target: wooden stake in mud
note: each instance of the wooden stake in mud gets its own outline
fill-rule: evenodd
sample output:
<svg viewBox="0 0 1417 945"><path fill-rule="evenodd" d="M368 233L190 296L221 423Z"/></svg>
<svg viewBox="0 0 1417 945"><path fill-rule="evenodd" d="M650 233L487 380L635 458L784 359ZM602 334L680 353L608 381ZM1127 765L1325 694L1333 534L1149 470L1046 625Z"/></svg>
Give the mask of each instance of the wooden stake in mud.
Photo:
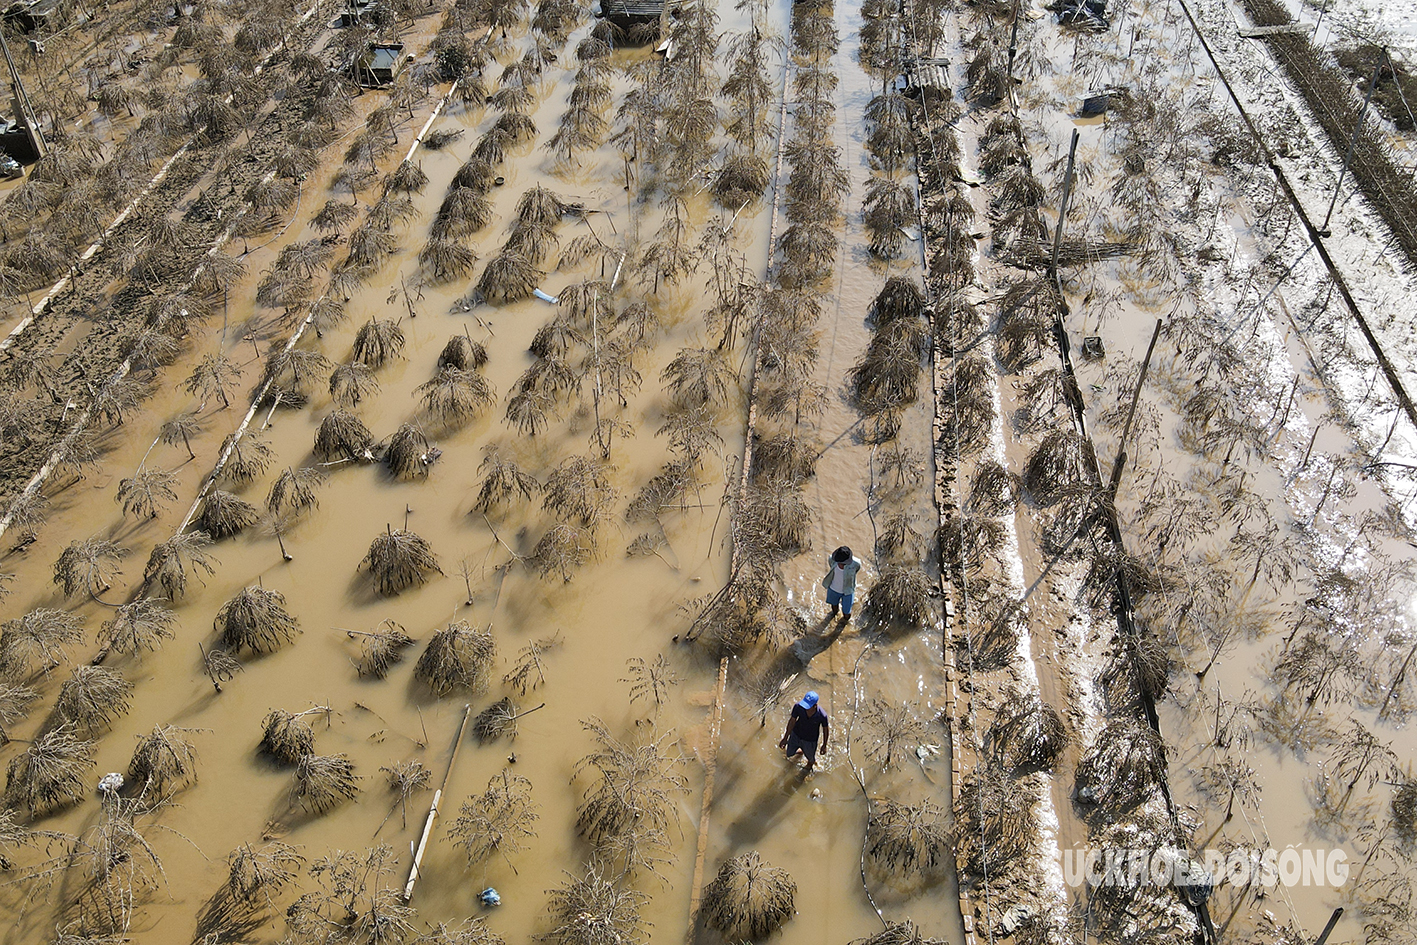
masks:
<svg viewBox="0 0 1417 945"><path fill-rule="evenodd" d="M1158 318L1142 364L1121 434L1116 457L1108 486L1108 494L1114 508L1120 476L1127 458L1126 445L1143 384L1149 368L1149 364L1162 327L1162 320Z"/></svg>
<svg viewBox="0 0 1417 945"><path fill-rule="evenodd" d="M1063 193L1060 204L1058 220L1055 228L1054 241L1050 263L1050 268L1061 294L1061 280L1057 272L1057 267L1065 221L1072 186L1076 148L1080 137L1078 130L1075 128L1072 133L1066 170Z"/></svg>
<svg viewBox="0 0 1417 945"><path fill-rule="evenodd" d="M403 891L403 899L406 904L410 900L416 882L420 875L420 864L427 847L439 808L441 799L445 791L462 742L462 737L470 715L471 707L470 703L465 705L464 714L459 725L446 771L439 789L435 792L411 866L409 877Z"/></svg>
<svg viewBox="0 0 1417 945"><path fill-rule="evenodd" d="M1344 912L1344 907L1337 907L1331 915L1323 931L1316 941L1316 945L1325 945L1338 921L1342 916Z"/></svg>

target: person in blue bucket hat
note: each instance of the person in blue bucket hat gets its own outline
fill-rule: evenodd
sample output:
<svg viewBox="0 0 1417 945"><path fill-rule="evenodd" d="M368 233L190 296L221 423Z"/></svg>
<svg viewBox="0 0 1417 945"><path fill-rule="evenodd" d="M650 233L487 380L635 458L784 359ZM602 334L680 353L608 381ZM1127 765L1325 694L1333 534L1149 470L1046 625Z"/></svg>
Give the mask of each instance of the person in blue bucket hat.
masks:
<svg viewBox="0 0 1417 945"><path fill-rule="evenodd" d="M827 715L820 707L818 693L809 690L792 708L784 735L778 746L785 751L786 758L793 759L800 753L806 760L805 771L811 772L815 765L819 735L822 751L826 752L829 735L829 723Z"/></svg>

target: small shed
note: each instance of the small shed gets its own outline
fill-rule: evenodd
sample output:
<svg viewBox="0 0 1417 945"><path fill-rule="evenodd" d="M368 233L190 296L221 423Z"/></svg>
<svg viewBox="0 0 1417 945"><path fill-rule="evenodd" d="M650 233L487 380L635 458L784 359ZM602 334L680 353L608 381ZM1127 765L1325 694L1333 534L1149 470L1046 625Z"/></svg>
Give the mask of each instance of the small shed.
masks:
<svg viewBox="0 0 1417 945"><path fill-rule="evenodd" d="M25 124L15 119L0 118L0 152L22 164L30 164L37 160L40 154L33 136Z"/></svg>
<svg viewBox="0 0 1417 945"><path fill-rule="evenodd" d="M330 21L329 27L333 29L347 28L360 24L372 25L376 23L380 7L379 0L349 0L342 10Z"/></svg>
<svg viewBox="0 0 1417 945"><path fill-rule="evenodd" d="M355 73L357 81L364 87L380 88L391 84L402 69L406 61L404 55L405 45L401 43L371 43L363 55L358 58L355 64Z"/></svg>
<svg viewBox="0 0 1417 945"><path fill-rule="evenodd" d="M904 62L904 75L897 79L896 88L907 97L921 103L928 114L934 109L952 101L953 97L948 70L949 59L917 57Z"/></svg>
<svg viewBox="0 0 1417 945"><path fill-rule="evenodd" d="M627 33L634 27L658 21L663 16L666 0L601 0L601 16Z"/></svg>
<svg viewBox="0 0 1417 945"><path fill-rule="evenodd" d="M68 23L70 11L65 0L22 0L6 7L3 15L5 22L22 34L36 33L44 35L56 32Z"/></svg>

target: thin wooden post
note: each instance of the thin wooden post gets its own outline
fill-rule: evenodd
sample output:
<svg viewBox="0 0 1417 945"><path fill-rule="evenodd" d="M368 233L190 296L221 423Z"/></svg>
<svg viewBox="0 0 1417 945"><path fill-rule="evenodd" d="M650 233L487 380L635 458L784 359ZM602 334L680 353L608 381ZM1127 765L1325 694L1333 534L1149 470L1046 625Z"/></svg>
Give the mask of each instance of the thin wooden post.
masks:
<svg viewBox="0 0 1417 945"><path fill-rule="evenodd" d="M1344 912L1344 907L1337 907L1331 915L1323 931L1316 941L1316 945L1325 945L1334 928Z"/></svg>
<svg viewBox="0 0 1417 945"><path fill-rule="evenodd" d="M1124 424L1108 488L1109 497L1114 504L1121 474L1127 457L1126 446L1144 380L1148 372L1150 361L1162 327L1162 320L1158 318L1143 361Z"/></svg>
<svg viewBox="0 0 1417 945"><path fill-rule="evenodd" d="M1061 283L1057 271L1057 267L1065 221L1073 181L1075 154L1080 135L1076 127L1072 133L1070 145L1063 192L1060 204L1058 220L1055 228L1054 241L1050 262L1050 269L1059 285L1061 293Z"/></svg>
<svg viewBox="0 0 1417 945"><path fill-rule="evenodd" d="M462 743L462 737L470 715L471 707L470 703L465 705L464 714L457 730L447 768L440 786L434 795L419 842L415 851L408 879L404 888L402 898L406 904L410 900L414 887L420 875L420 864L426 850L437 815L442 797L445 791Z"/></svg>
<svg viewBox="0 0 1417 945"><path fill-rule="evenodd" d="M702 888L705 868L711 805L713 801L717 751L721 729L723 700L726 683L728 660L726 656L720 659L715 698L710 721L708 753L705 762L705 782L702 798L689 910L691 924L695 921L702 898Z"/></svg>

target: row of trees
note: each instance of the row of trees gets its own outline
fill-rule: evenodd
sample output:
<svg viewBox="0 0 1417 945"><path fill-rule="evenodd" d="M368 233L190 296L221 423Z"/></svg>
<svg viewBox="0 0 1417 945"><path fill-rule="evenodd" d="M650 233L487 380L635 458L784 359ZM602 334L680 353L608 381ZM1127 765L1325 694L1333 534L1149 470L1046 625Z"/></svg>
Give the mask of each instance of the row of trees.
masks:
<svg viewBox="0 0 1417 945"><path fill-rule="evenodd" d="M113 651L131 657L156 648L172 636L176 617L168 607L186 591L188 577L214 571L207 545L253 524L260 513L233 493L213 490L206 500L196 531L181 533L154 548L135 595L103 625L96 665L79 667L62 687L47 734L11 764L8 800L36 814L78 799L87 791L85 772L92 767L92 739L126 708L131 685L117 671L98 665ZM113 867L82 887L85 933L121 933L127 928L136 894L154 886L161 866L144 837L144 819L158 812L163 800L194 777L195 752L180 730L158 728L136 750L128 774L144 786L136 801L126 796L104 805L103 831ZM288 643L300 629L280 594L257 586L244 589L217 613L217 644L203 649L204 668L217 690L241 667L233 657L242 651L267 652ZM62 611L38 611L6 626L8 667L17 672L46 671L84 637L78 623ZM291 758L296 770L291 802L319 813L354 793L358 781L347 758L315 754L309 745ZM113 542L95 539L71 544L55 564L55 582L69 596L107 591L124 551ZM294 348L272 353L260 388L277 388L273 402L291 402L329 364L315 352ZM329 243L318 241L288 246L264 282L261 291L289 310L302 302L280 293L278 283L309 279L329 264ZM287 468L277 477L265 506L278 531L295 516L315 505L318 470ZM121 483L118 497L128 514L151 518L174 496L171 475L145 465ZM272 459L269 448L255 437L229 443L233 457L219 472L237 488L264 474ZM187 384L192 394L226 403L236 373L229 358L222 353L203 359ZM356 339L355 362L368 366L396 353L401 334L375 326ZM157 327L188 324L199 306L179 296L158 314ZM128 357L147 368L160 361L159 335L136 337ZM160 440L189 446L199 409L165 426ZM350 425L325 424L316 448L352 448ZM370 562L378 580L399 580L397 567L384 567L375 542ZM299 731L298 717L281 720L276 713L267 736L275 745L277 730ZM12 707L33 701L23 687L9 686ZM198 273L210 272L224 256L211 256ZM249 193L251 207L261 209L264 195ZM284 172L298 175L304 165L294 161ZM361 388L358 376L343 387ZM282 180L280 168L266 183ZM315 85L306 94L326 91Z"/></svg>
<svg viewBox="0 0 1417 945"><path fill-rule="evenodd" d="M1325 452L1316 445L1324 431L1362 440L1348 409L1366 409L1371 395L1326 398L1330 409L1315 422L1305 419L1306 383L1287 369L1288 356L1261 283L1279 274L1268 266L1244 268L1218 254L1172 264L1182 271L1221 266L1240 296L1223 304L1192 291L1184 295L1189 313L1172 319L1165 336L1177 347L1177 370L1184 381L1162 386L1165 410L1139 411L1141 438L1133 489L1121 509L1124 528L1136 535L1139 561L1129 566L1144 586L1157 589L1142 599L1140 611L1159 637L1158 662L1185 665L1193 673L1171 683L1204 754L1190 787L1213 807L1206 829L1219 833L1240 811L1261 809L1261 782L1247 756L1261 739L1305 762L1321 754L1310 788L1315 824L1361 849L1367 864L1355 893L1369 935L1378 941L1396 934L1395 911L1410 907L1410 895L1391 882L1406 866L1403 795L1411 779L1394 766L1383 727L1410 714L1414 692L1404 658L1411 645L1405 617L1390 605L1411 581L1410 565L1391 550L1409 529L1397 504L1359 497L1359 474L1368 456ZM1189 156L1129 113L1119 130L1125 145L1115 188L1136 191L1136 155L1147 147L1168 157L1149 172L1173 187ZM1238 652L1260 651L1267 692L1223 693L1227 661ZM1223 122L1202 120L1200 146L1222 156L1229 173L1247 173L1253 160L1231 149ZM1273 203L1256 226L1261 238L1283 247L1293 216ZM1330 366L1353 356L1341 343L1324 345L1317 381L1332 385ZM1212 239L1203 219L1166 222L1198 245ZM1176 470L1173 451L1160 460L1161 441L1172 434L1188 455L1189 469ZM1261 483L1275 474L1300 489L1272 495ZM1170 95L1159 87L1145 110L1166 111ZM1248 890L1227 891L1236 912L1245 913ZM1323 322L1324 301L1315 297L1307 327ZM1115 384L1130 387L1135 375L1121 370ZM1255 364L1283 366L1284 370L1255 371ZM1207 193L1228 184L1205 181ZM1121 418L1104 415L1114 429Z"/></svg>

